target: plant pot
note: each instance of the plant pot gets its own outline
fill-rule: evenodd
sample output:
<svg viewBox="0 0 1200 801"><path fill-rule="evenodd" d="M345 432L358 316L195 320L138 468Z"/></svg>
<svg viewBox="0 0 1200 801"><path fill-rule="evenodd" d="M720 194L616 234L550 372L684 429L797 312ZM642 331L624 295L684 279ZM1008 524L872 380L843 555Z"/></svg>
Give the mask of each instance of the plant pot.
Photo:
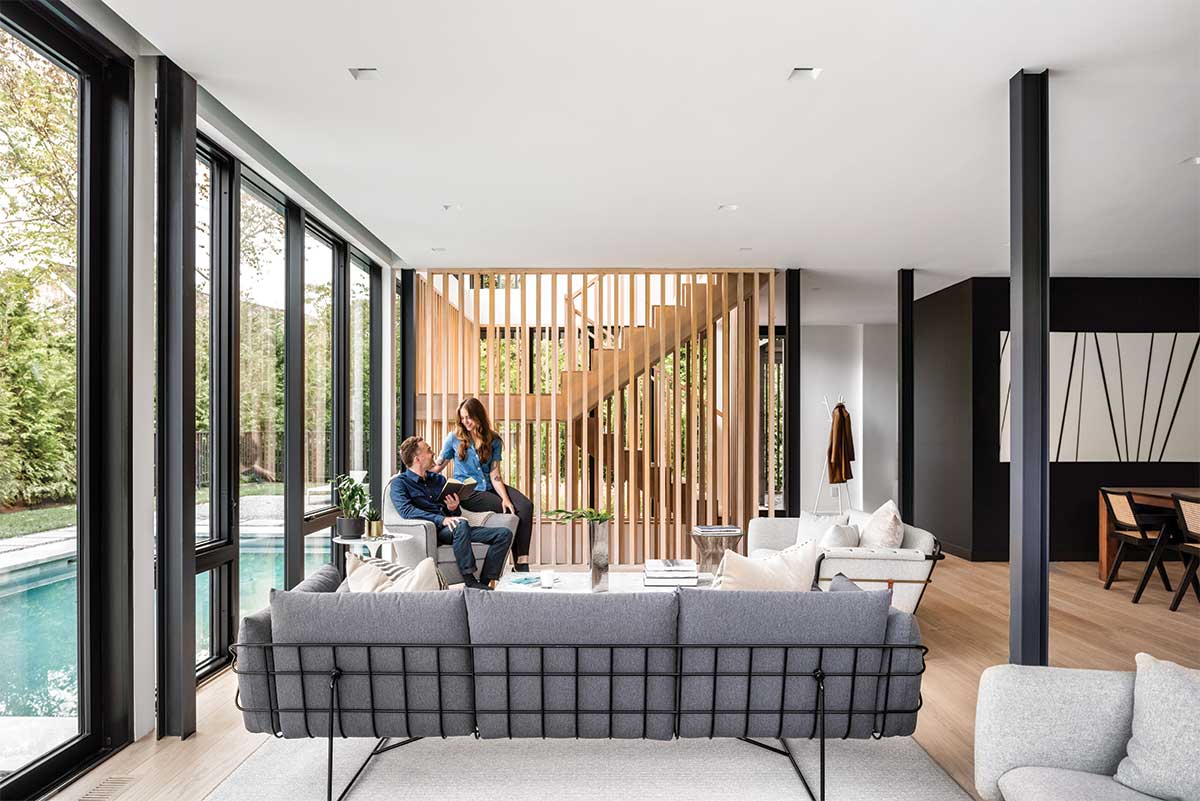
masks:
<svg viewBox="0 0 1200 801"><path fill-rule="evenodd" d="M367 536L373 539L377 539L382 537L384 533L383 522L380 520L373 520L367 522Z"/></svg>
<svg viewBox="0 0 1200 801"><path fill-rule="evenodd" d="M347 539L359 539L364 535L366 521L362 518L350 518L338 517L336 520L336 531L338 536Z"/></svg>
<svg viewBox="0 0 1200 801"><path fill-rule="evenodd" d="M607 521L602 523L589 523L588 529L589 537L589 557L591 577L591 592L608 592L609 551L609 525Z"/></svg>

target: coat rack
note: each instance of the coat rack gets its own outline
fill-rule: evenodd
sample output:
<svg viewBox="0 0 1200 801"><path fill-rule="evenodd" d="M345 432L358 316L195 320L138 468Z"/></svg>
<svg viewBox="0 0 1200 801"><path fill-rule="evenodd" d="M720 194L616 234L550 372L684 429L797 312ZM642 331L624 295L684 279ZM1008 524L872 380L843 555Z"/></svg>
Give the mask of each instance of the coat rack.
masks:
<svg viewBox="0 0 1200 801"><path fill-rule="evenodd" d="M826 455L822 460L822 469L811 512L816 515L821 492L825 485L828 474L828 459ZM838 512L839 516L844 510L843 505L843 496L849 490L844 483L840 485L833 485L838 502ZM822 404L826 412L827 423L832 426L832 410L827 396L823 395ZM844 396L839 394L834 405L844 403Z"/></svg>

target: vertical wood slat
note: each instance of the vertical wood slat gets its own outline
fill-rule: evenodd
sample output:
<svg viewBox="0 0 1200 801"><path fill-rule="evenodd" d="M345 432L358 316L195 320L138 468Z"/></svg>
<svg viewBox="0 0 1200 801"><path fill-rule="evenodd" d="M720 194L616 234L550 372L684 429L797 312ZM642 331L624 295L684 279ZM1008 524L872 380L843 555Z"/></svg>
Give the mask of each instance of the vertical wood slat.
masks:
<svg viewBox="0 0 1200 801"><path fill-rule="evenodd" d="M708 296L704 303L706 309L704 329L707 333L704 341L704 422L704 441L708 446L704 456L704 522L712 526L716 521L716 502L713 490L713 463L716 457L716 439L714 433L716 397L716 322L713 316L713 303L716 293L716 273L710 272L707 277L708 285Z"/></svg>
<svg viewBox="0 0 1200 801"><path fill-rule="evenodd" d="M435 348L430 348L424 352L426 381L425 385L426 393L425 416L425 439L432 443L434 439L433 418L434 412L433 389L433 359ZM423 310L425 327L425 342L433 342L433 304L432 273L425 273L425 301Z"/></svg>
<svg viewBox="0 0 1200 801"><path fill-rule="evenodd" d="M458 287L459 322L458 330L459 352L458 399L456 410L466 398L467 388L466 380L468 359L465 294L465 274L459 273L457 277Z"/></svg>
<svg viewBox="0 0 1200 801"><path fill-rule="evenodd" d="M653 404L651 386L650 340L654 330L651 303L651 276L647 273L643 278L643 307L645 332L643 352L644 360L642 379L641 408L643 473L641 481L643 510L643 528L639 539L638 560L644 561L652 556L652 491L654 478L651 463L651 444L650 439Z"/></svg>
<svg viewBox="0 0 1200 801"><path fill-rule="evenodd" d="M690 328L689 351L688 411L687 420L688 442L688 480L689 486L687 523L689 532L697 524L697 510L699 499L699 482L697 469L699 442L698 407L699 353L699 342L697 330L697 274L693 273L690 277L689 316ZM692 558L696 556L694 546L692 547L688 536L689 547L685 550Z"/></svg>
<svg viewBox="0 0 1200 801"><path fill-rule="evenodd" d="M514 279L512 272L504 275L504 327L499 349L504 354L499 361L500 378L502 382L504 419L501 437L505 444L501 472L507 484L514 484L513 472L514 454L515 449L512 444L510 393L513 336L512 293Z"/></svg>
<svg viewBox="0 0 1200 801"><path fill-rule="evenodd" d="M581 506L591 506L589 474L590 460L590 432L587 423L590 406L589 401L589 375L591 360L590 328L588 302L588 292L589 278L586 271L583 275L581 313L581 343L582 407L581 418L582 457L579 469L580 475ZM579 537L579 526L573 524L572 533L576 555L582 553Z"/></svg>
<svg viewBox="0 0 1200 801"><path fill-rule="evenodd" d="M605 336L604 316L605 308L604 274L597 274L596 346L594 370L597 378L596 383L597 394L596 401L596 468L592 483L596 510L610 511L607 501L604 474L607 441L604 426L605 384L604 386ZM590 384L592 372L588 371L588 379Z"/></svg>
<svg viewBox="0 0 1200 801"><path fill-rule="evenodd" d="M745 389L747 385L745 379L745 339L744 335L747 309L746 293L743 273L738 273L738 296L736 310L737 315L736 338L730 342L734 350L735 379L732 383L735 401L730 410L736 410L731 419L731 434L736 452L737 465L735 518L738 526L744 530L746 522L745 489L745 456L747 439L743 430L746 418L743 413Z"/></svg>
<svg viewBox="0 0 1200 801"><path fill-rule="evenodd" d="M486 358L488 394L488 411L494 424L496 421L496 409L495 398L497 365L496 342L496 310L495 291L498 278L496 274L489 273L487 277L488 281L488 304L489 312L487 329Z"/></svg>
<svg viewBox="0 0 1200 801"><path fill-rule="evenodd" d="M446 353L444 348L432 348L441 354L441 398L442 402L441 429L438 433L438 439L430 444L436 454L440 451L441 440L446 434L449 416L450 353ZM448 288L449 273L442 273L442 294L441 299L438 303L441 317L437 335L448 341L450 317L449 286Z"/></svg>
<svg viewBox="0 0 1200 801"><path fill-rule="evenodd" d="M775 489L776 485L775 468L775 438L777 429L776 424L775 395L776 380L775 359L775 288L776 272L772 269L768 274L768 350L767 354L768 398L768 433L766 446L768 455L768 517L775 517Z"/></svg>
<svg viewBox="0 0 1200 801"><path fill-rule="evenodd" d="M682 434L681 399L682 353L681 312L680 307L682 296L682 275L675 272L673 286L674 296L672 309L674 336L673 334L674 352L672 363L672 393L671 434L672 438L673 490L674 500L672 512L673 524L673 539L671 551L672 558L682 557L682 486L683 476L681 456Z"/></svg>
<svg viewBox="0 0 1200 801"><path fill-rule="evenodd" d="M543 275L539 272L534 274L534 318L532 386L530 392L535 402L534 423L534 459L532 472L534 485L529 488L534 492L530 496L534 503L534 528L537 550L536 561L539 565L544 562L544 555L542 529L542 514L544 505L546 485L545 479L548 463L545 458L545 438L542 426L542 400L544 396L544 384L543 343L541 279ZM535 557L531 554L530 561L534 561Z"/></svg>
<svg viewBox="0 0 1200 801"><path fill-rule="evenodd" d="M576 446L572 419L574 411L573 372L577 367L576 359L577 347L574 310L572 298L574 279L573 274L567 274L564 296L564 334L567 338L567 358L564 368L560 373L560 381L566 379L566 402L564 416L566 451L564 455L564 479L563 486L567 508L575 508L575 493L573 481L577 474L576 459ZM574 558L573 539L573 525L565 524L561 526L564 540L563 556L565 561L571 562Z"/></svg>
<svg viewBox="0 0 1200 801"><path fill-rule="evenodd" d="M551 278L551 365L549 376L551 391L551 425L550 430L552 449L549 459L549 467L555 472L552 484L552 508L557 509L562 508L560 493L559 474L559 465L565 463L566 455L559 455L558 416L558 385L562 372L559 367L561 345L558 324L558 274L554 273ZM560 526L555 522L551 522L551 558L553 564L558 564L558 539Z"/></svg>
<svg viewBox="0 0 1200 801"><path fill-rule="evenodd" d="M760 467L757 456L762 452L760 409L761 405L760 375L761 371L758 340L758 323L759 295L761 286L759 273L755 271L752 275L752 299L748 307L747 331L748 337L746 350L750 365L750 374L751 388L749 399L751 416L750 435L747 439L748 459L751 463L750 480L751 484L749 517L759 516L760 502Z"/></svg>
<svg viewBox="0 0 1200 801"><path fill-rule="evenodd" d="M624 409L620 379L620 364L622 360L621 339L621 275L613 275L612 280L612 308L613 312L612 335L613 356L612 360L613 378L613 395L610 420L614 431L613 436L612 465L613 472L612 493L615 522L611 532L612 546L609 554L614 564L622 563L621 541L624 524L625 506L623 497L622 472L622 463L624 459L623 440L624 427L623 425Z"/></svg>
<svg viewBox="0 0 1200 801"><path fill-rule="evenodd" d="M626 411L625 433L628 444L628 464L626 498L629 519L625 541L624 552L632 557L632 561L637 562L638 558L633 542L636 536L638 508L637 485L637 414L635 373L636 375L635 353L630 345L636 328L636 317L635 276L631 274L628 278L628 327L625 335L630 338L626 344L628 351L628 397Z"/></svg>
<svg viewBox="0 0 1200 801"><path fill-rule="evenodd" d="M519 325L517 338L519 378L518 386L520 409L520 433L518 439L522 446L520 473L521 484L520 489L532 499L537 496L532 485L533 472L530 468L536 458L531 451L527 414L528 398L533 389L529 381L529 359L528 337L530 333L526 302L528 273L523 273L520 277L519 313L518 318Z"/></svg>
<svg viewBox="0 0 1200 801"><path fill-rule="evenodd" d="M665 309L666 283L666 275L660 272L658 303L656 309L659 317L655 320L655 327L658 332L658 356L655 387L655 403L658 435L656 445L658 488L656 510L658 526L657 548L655 554L656 558L667 558L668 519L666 514L667 480L667 454L666 385L664 363L666 350L664 336L665 327L663 317Z"/></svg>

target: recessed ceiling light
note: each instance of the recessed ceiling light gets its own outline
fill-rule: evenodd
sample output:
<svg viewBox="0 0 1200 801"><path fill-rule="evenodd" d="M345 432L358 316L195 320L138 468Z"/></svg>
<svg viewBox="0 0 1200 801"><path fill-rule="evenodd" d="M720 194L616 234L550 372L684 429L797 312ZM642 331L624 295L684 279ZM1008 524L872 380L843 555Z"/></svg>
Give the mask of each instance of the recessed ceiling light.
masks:
<svg viewBox="0 0 1200 801"><path fill-rule="evenodd" d="M740 247L739 250L741 252L749 252L753 250L753 248L751 247Z"/></svg>
<svg viewBox="0 0 1200 801"><path fill-rule="evenodd" d="M446 248L444 247L433 247L432 246L431 251L435 253L442 253L446 252Z"/></svg>
<svg viewBox="0 0 1200 801"><path fill-rule="evenodd" d="M443 210L447 212L461 210L461 205L457 203L443 203L442 206Z"/></svg>
<svg viewBox="0 0 1200 801"><path fill-rule="evenodd" d="M717 211L722 212L736 212L740 207L736 204L722 204L717 207Z"/></svg>
<svg viewBox="0 0 1200 801"><path fill-rule="evenodd" d="M819 67L795 67L790 72L788 78L789 81L805 78L806 79L817 80L824 70Z"/></svg>
<svg viewBox="0 0 1200 801"><path fill-rule="evenodd" d="M359 81L366 81L377 80L379 76L378 68L372 67L359 67L355 68L348 68L348 70L354 80Z"/></svg>

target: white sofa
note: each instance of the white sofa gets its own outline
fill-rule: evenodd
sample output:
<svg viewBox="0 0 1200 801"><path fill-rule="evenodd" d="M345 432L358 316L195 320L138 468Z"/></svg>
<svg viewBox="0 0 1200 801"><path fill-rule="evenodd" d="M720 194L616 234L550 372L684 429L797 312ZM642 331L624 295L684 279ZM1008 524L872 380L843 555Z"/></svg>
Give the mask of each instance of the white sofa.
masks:
<svg viewBox="0 0 1200 801"><path fill-rule="evenodd" d="M929 531L905 524L901 547L894 549L855 547L824 548L818 562L818 581L825 587L839 572L866 589L877 589L890 584L893 590L893 606L900 611L915 613L937 562L943 558L939 541ZM777 518L755 517L750 520L747 531L747 554L753 558L760 558L796 544L799 522L798 518ZM863 528L871 514L858 510L848 510L849 523Z"/></svg>

